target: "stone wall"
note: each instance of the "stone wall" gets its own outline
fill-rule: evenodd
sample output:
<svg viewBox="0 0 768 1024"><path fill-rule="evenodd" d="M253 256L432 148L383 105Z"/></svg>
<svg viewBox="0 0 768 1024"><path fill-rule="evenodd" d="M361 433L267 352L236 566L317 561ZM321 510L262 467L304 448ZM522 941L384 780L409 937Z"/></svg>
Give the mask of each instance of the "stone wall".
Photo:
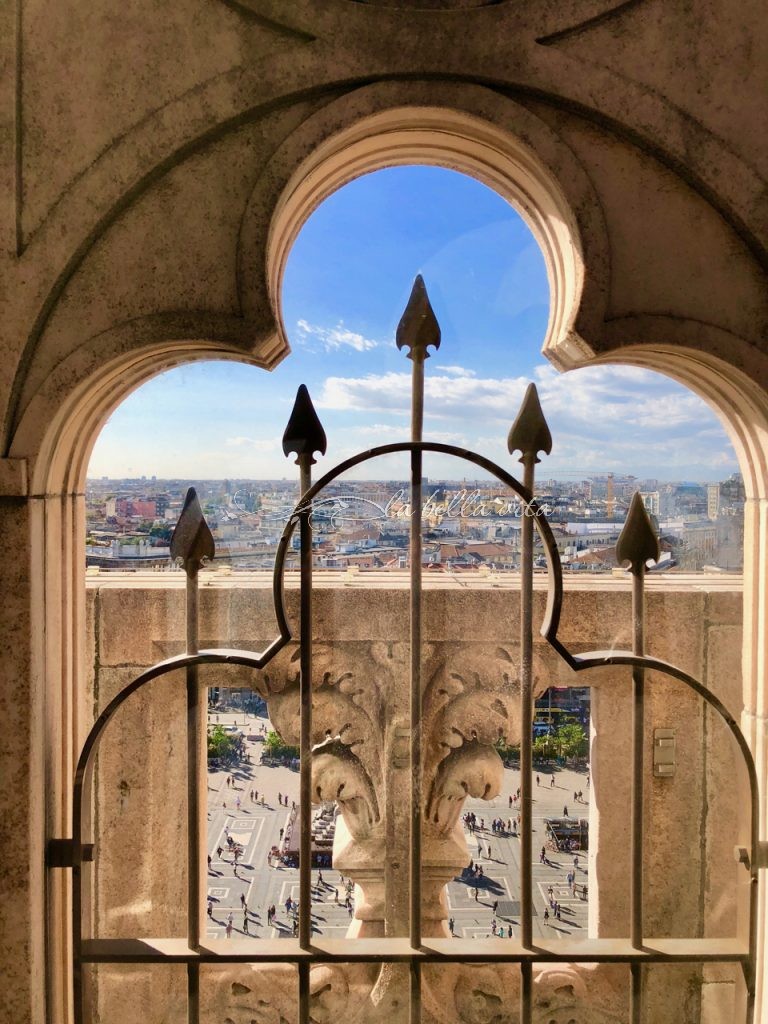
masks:
<svg viewBox="0 0 768 1024"><path fill-rule="evenodd" d="M405 887L388 877L393 865L407 865L407 804L410 774L393 754L407 722L408 590L398 578L370 586L352 576L347 584L320 584L315 599L314 743L341 732L355 759L339 760L335 748L315 757L313 790L331 799L344 779L344 842L336 844L337 865L364 887L353 935L407 934ZM461 829L454 830L465 792L494 795L502 767L491 745L500 732L518 739L518 595L514 584L466 583L430 583L424 597L425 827L425 935L446 934L439 889L467 860ZM737 927L737 890L743 893L748 875L731 856L745 820L732 796L739 777L729 735L682 685L655 674L648 681L645 828L645 935L659 937L733 936ZM185 814L183 763L184 680L155 681L119 713L99 755L95 927L99 935L183 935ZM550 684L592 685L590 933L602 937L628 935L630 671L605 668L575 676L543 641L536 641L534 665L538 692ZM147 666L182 649L184 591L167 577L125 580L107 577L88 581L90 687L94 716L122 684ZM667 578L649 586L647 650L702 679L734 710L739 707L740 603L738 586L700 577ZM221 577L212 571L201 576L201 645L262 649L274 633L270 592L265 581ZM566 592L560 636L572 650L626 648L630 638L630 590L627 582L607 577ZM701 1003L713 985L737 998L732 974L691 967L656 968L648 974L649 1021L699 1022ZM254 686L268 697L271 716L287 738L298 738L297 659L291 646L262 671L210 668L209 684ZM588 1020L622 1020L627 978L615 969L574 970L578 1012ZM670 780L652 775L653 728L674 726L677 736L677 772ZM461 970L425 973L427 990L455 987L455 1022L475 1020L463 1004ZM354 1020L374 1021L370 992L381 1001L383 981L359 979L343 988L357 993ZM102 1020L122 1024L120 972L99 987ZM475 984L488 1000L514 997L517 971L502 970ZM129 983L157 1008L166 1005L150 971ZM545 594L535 590L536 615L541 616ZM288 591L288 609L295 616L297 594ZM536 991L549 991L546 971Z"/></svg>

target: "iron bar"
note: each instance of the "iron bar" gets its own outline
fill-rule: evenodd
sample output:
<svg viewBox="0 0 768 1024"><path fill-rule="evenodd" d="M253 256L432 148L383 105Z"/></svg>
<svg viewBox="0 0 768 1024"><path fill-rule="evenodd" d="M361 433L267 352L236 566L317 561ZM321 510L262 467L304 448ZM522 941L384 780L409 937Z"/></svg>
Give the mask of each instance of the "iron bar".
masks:
<svg viewBox="0 0 768 1024"><path fill-rule="evenodd" d="M411 770L409 876L409 931L411 947L419 949L422 941L422 876L422 686L421 669L422 647L422 486L423 460L421 446L423 430L424 390L424 362L429 356L428 347L440 348L440 329L430 303L423 280L420 275L415 279L408 302L397 328L396 343L399 349L407 348L412 365L411 416L410 497L410 764ZM421 971L419 961L413 961L410 972L410 1024L418 1024L421 1020Z"/></svg>
<svg viewBox="0 0 768 1024"><path fill-rule="evenodd" d="M300 477L299 484L300 494L297 508L300 533L300 792L299 807L300 825L299 852L299 920L298 934L300 949L310 951L312 941L311 828L312 820L312 656L313 652L312 621L312 540L311 501L307 496L312 487L311 472L315 452L325 453L327 444L325 435L305 385L299 386L291 415L283 436L284 454L296 453ZM310 985L309 964L301 963L299 967L299 1024L310 1024Z"/></svg>
<svg viewBox="0 0 768 1024"><path fill-rule="evenodd" d="M632 665L633 691L632 718L632 776L631 791L630 940L634 948L641 949L643 945L643 804L644 782L644 713L645 669L641 660ZM632 594L633 656L640 659L644 656L644 585L647 562L652 559L658 561L660 553L658 541L639 493L634 493L623 529L616 542L616 558L620 565L628 561L633 581ZM631 963L631 975L630 1024L641 1024L643 1013L643 975L640 963Z"/></svg>
<svg viewBox="0 0 768 1024"><path fill-rule="evenodd" d="M520 722L521 736L520 759L521 800L520 878L521 890L521 944L527 949L532 947L533 902L532 897L532 721L533 717L532 678L532 628L533 574L533 520L527 509L521 521L520 665ZM521 968L520 1011L520 1024L532 1024L532 974L530 964L523 964ZM535 454L526 453L523 458L524 486L528 494L533 498Z"/></svg>
<svg viewBox="0 0 768 1024"><path fill-rule="evenodd" d="M193 950L200 947L201 910L203 881L202 866L205 862L204 846L205 838L201 824L200 793L208 791L205 782L206 767L203 742L206 731L205 708L200 699L200 684L197 664L189 662L186 666L187 814L187 926L188 941ZM213 559L215 550L212 536L205 520L194 489L189 487L170 545L172 559L182 563L186 576L186 656L196 656L199 649L199 604L198 573L205 560ZM200 1011L199 982L199 966L191 961L187 966L187 1019L190 1024L198 1024Z"/></svg>
<svg viewBox="0 0 768 1024"><path fill-rule="evenodd" d="M533 594L533 535L535 467L539 451L551 452L551 437L542 412L535 385L529 384L518 415L509 432L508 447L510 454L520 451L524 471L523 486L525 502L521 524L520 557L521 588L520 601L520 727L521 735L520 758L521 793L520 877L521 893L521 944L525 950L532 948L533 899L532 895L532 751L533 691L533 631L532 616ZM520 1010L520 1024L530 1024L532 1016L532 980L530 964L521 967Z"/></svg>
<svg viewBox="0 0 768 1024"><path fill-rule="evenodd" d="M300 788L299 811L300 815L299 884L299 943L302 949L310 950L312 940L311 833L312 805L311 801L312 695L312 530L309 507L300 511ZM309 965L303 962L299 967L299 1024L310 1024L310 1008ZM311 455L301 455L299 459L301 495L305 494L311 486Z"/></svg>
<svg viewBox="0 0 768 1024"><path fill-rule="evenodd" d="M643 832L645 685L645 669L641 666L634 666L632 671L633 685L632 728L632 778L631 801L631 854L630 935L633 948L643 948ZM644 652L644 569L633 575L632 602L633 634L633 654L642 656ZM641 963L630 964L631 979L630 1018L632 1024L641 1024L643 1013L643 971Z"/></svg>
<svg viewBox="0 0 768 1024"><path fill-rule="evenodd" d="M205 723L201 721L199 670L197 665L188 665L186 671L187 724L187 811L188 845L188 890L187 901L188 939L192 949L200 945L200 910L202 881L201 869L204 862L201 846L203 840L200 818L202 740L205 735ZM197 654L199 638L199 611L198 566L187 568L186 593L186 650L188 654ZM198 1024L200 1011L199 970L196 964L187 965L187 1011L189 1024Z"/></svg>
<svg viewBox="0 0 768 1024"><path fill-rule="evenodd" d="M184 938L108 939L86 940L83 945L83 962L88 963L144 963L167 962L184 963L194 960L204 963L324 963L335 960L343 962L432 963L492 962L496 963L543 964L575 962L676 964L681 963L750 963L749 944L742 938L653 938L640 950L635 949L628 937L588 939L568 938L538 940L534 948L525 950L518 939L499 941L495 939L423 938L421 949L413 949L407 937L383 938L329 939L317 935L310 950L302 950L296 939L264 939L210 940L193 951Z"/></svg>

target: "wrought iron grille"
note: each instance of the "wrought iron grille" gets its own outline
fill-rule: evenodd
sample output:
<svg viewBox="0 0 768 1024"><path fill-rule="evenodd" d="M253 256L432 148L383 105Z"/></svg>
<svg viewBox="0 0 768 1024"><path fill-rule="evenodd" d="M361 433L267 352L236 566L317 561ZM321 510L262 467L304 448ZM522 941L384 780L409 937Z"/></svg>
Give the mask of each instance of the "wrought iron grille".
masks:
<svg viewBox="0 0 768 1024"><path fill-rule="evenodd" d="M74 777L73 838L49 841L48 867L71 869L74 1015L76 1024L87 1024L90 1014L86 964L186 964L187 973L187 1020L194 1024L200 1019L200 965L285 963L298 965L299 1024L310 1022L310 971L314 965L332 962L407 963L410 969L410 1020L415 1024L421 1020L421 971L424 964L476 963L520 965L520 1024L532 1022L532 965L571 962L608 962L629 965L631 1024L640 1024L643 1012L643 971L646 964L729 962L741 965L746 987L746 1023L752 1023L754 1008L758 870L765 859L765 845L758 841L758 788L753 758L737 723L714 693L682 669L644 653L644 581L648 562L659 558L658 541L639 495L635 494L616 551L619 563L629 563L632 579L633 649L572 653L557 636L563 597L562 571L553 533L534 496L534 472L540 453L550 453L551 439L534 386L530 385L507 440L510 454L520 453L523 482L484 456L465 449L423 440L424 366L429 347L439 348L440 329L419 276L397 331L397 344L412 361L411 441L375 447L349 458L312 484L311 473L315 453L326 453L326 437L303 384L283 439L285 455L296 454L300 477L300 499L280 539L274 567L273 599L278 635L262 652L198 648L198 572L214 554L214 543L193 489L189 492L172 540L171 553L186 572L186 652L156 664L128 684L101 713L85 741ZM521 793L520 937L492 947L472 941L423 937L421 915L423 786L422 781L422 458L428 452L468 461L508 487L522 503L520 631ZM410 460L410 807L411 829L409 876L410 935L406 938L327 940L311 936L311 915L312 613L312 506L325 488L351 468L392 453L406 453ZM575 673L613 664L631 667L633 686L632 733L630 928L625 938L535 941L532 934L532 617L534 529L538 534L547 562L548 594L541 634ZM287 553L297 526L300 538L300 805L301 814L299 929L295 940L249 940L225 948L201 939L204 848L199 784L204 775L204 713L198 667L204 664L235 664L261 671L293 637L285 610L284 577ZM649 671L679 681L700 696L720 717L736 740L748 775L750 849L740 851L751 883L747 939L648 939L643 933L643 786L645 674ZM146 683L185 669L187 704L188 871L188 934L186 939L97 939L88 934L90 869L95 853L92 836L93 768L100 739L117 710Z"/></svg>

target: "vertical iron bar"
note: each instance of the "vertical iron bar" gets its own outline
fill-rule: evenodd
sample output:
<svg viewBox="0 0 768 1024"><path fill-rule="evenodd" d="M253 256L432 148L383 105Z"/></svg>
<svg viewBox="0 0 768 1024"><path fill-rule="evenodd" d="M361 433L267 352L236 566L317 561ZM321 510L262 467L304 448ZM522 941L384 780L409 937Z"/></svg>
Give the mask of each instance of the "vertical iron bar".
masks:
<svg viewBox="0 0 768 1024"><path fill-rule="evenodd" d="M202 888L201 870L203 859L201 848L203 837L200 825L200 810L202 743L200 686L197 666L188 666L186 671L187 733L187 806L188 850L188 890L187 899L188 941L191 949L198 949L200 944L200 904ZM189 654L197 654L199 641L199 602L198 579L199 565L195 559L185 563L186 577L186 649ZM187 1017L189 1024L196 1024L199 1020L199 965L191 961L187 966Z"/></svg>
<svg viewBox="0 0 768 1024"><path fill-rule="evenodd" d="M643 933L643 795L644 773L644 668L633 665L631 823L630 939L634 949L642 949ZM658 538L639 493L633 496L624 526L616 542L616 559L619 564L629 563L633 581L632 597L633 653L639 656L644 655L644 580L648 561L652 559L658 562L660 555ZM642 996L643 969L639 962L631 964L630 1024L640 1024L643 1015Z"/></svg>
<svg viewBox="0 0 768 1024"><path fill-rule="evenodd" d="M410 717L411 823L409 877L410 913L410 945L415 950L420 948L422 939L421 900L422 820L421 803L422 781L422 753L421 730L422 708L421 679L422 615L422 477L423 463L421 450L412 450L410 499L411 503L410 544ZM423 439L424 351L413 347L411 352L412 366L412 396L411 441L418 443ZM419 1024L421 1017L421 962L413 961L411 965L411 984L410 1017L411 1024Z"/></svg>
<svg viewBox="0 0 768 1024"><path fill-rule="evenodd" d="M632 946L637 949L642 948L643 932L643 795L644 773L644 696L645 672L642 667L633 667L631 826L631 864L630 931ZM645 566L641 564L633 572L632 608L633 628L633 653L641 656L644 652L644 586ZM631 1024L639 1024L642 1020L642 965L634 962L631 966Z"/></svg>
<svg viewBox="0 0 768 1024"><path fill-rule="evenodd" d="M299 512L300 518L300 794L299 809L300 817L299 942L302 950L309 950L311 946L312 920L311 889L311 796L312 684L312 530L309 508ZM309 1024L309 964L302 962L299 966L299 1024ZM311 467L313 459L311 453L299 455L301 496L311 487Z"/></svg>
<svg viewBox="0 0 768 1024"><path fill-rule="evenodd" d="M420 448L412 448L410 462L411 475L410 486L411 515L410 520L410 760L411 774L410 813L411 819L409 869L409 932L411 949L420 949L422 938L421 902L422 820L422 740L421 731L422 709L421 675L422 605L422 585L421 574L422 552L421 534L422 520L422 453ZM430 303L422 277L417 275L407 304L397 328L396 341L398 349L407 348L412 369L411 444L421 445L423 430L424 364L430 346L439 349L441 332ZM410 963L410 1023L417 1024L421 1021L421 962L414 958Z"/></svg>
<svg viewBox="0 0 768 1024"><path fill-rule="evenodd" d="M520 868L521 890L521 944L526 950L532 947L532 779L532 612L533 590L533 517L527 507L521 521L521 607L520 616L521 684L520 698L521 716L521 750L520 759L521 781L521 853ZM520 1016L521 1024L530 1024L532 1009L531 963L523 963L521 967L521 993ZM528 501L533 500L535 453L523 453L524 481Z"/></svg>

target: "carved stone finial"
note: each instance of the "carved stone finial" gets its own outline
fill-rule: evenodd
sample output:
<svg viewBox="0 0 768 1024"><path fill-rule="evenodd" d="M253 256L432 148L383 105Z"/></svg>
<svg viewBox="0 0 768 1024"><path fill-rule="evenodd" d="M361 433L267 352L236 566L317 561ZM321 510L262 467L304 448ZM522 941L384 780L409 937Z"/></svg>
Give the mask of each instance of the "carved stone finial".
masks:
<svg viewBox="0 0 768 1024"><path fill-rule="evenodd" d="M521 407L508 435L508 450L512 455L517 451L521 452L520 462L524 462L531 457L535 463L539 462L538 453L550 454L552 449L552 438L541 407L535 384L529 383Z"/></svg>
<svg viewBox="0 0 768 1024"><path fill-rule="evenodd" d="M303 383L298 389L294 405L282 439L283 452L287 456L292 452L297 455L297 465L302 455L309 455L313 465L315 461L313 456L316 452L325 455L327 446L327 439L310 397L307 387Z"/></svg>
<svg viewBox="0 0 768 1024"><path fill-rule="evenodd" d="M660 555L659 541L639 492L635 492L633 496L624 526L616 542L616 558L619 565L623 565L628 562L630 570L635 575L645 570L647 561L651 560L658 562Z"/></svg>
<svg viewBox="0 0 768 1024"><path fill-rule="evenodd" d="M170 545L171 558L175 561L181 561L186 569L190 567L199 568L205 560L213 560L215 553L215 547L213 537L204 517L195 489L191 486L187 492L182 510L171 538Z"/></svg>
<svg viewBox="0 0 768 1024"><path fill-rule="evenodd" d="M409 348L408 359L425 359L429 357L427 348L431 345L438 349L441 341L441 331L430 302L423 279L420 274L415 279L409 299L398 326L396 334L396 342L398 349Z"/></svg>

